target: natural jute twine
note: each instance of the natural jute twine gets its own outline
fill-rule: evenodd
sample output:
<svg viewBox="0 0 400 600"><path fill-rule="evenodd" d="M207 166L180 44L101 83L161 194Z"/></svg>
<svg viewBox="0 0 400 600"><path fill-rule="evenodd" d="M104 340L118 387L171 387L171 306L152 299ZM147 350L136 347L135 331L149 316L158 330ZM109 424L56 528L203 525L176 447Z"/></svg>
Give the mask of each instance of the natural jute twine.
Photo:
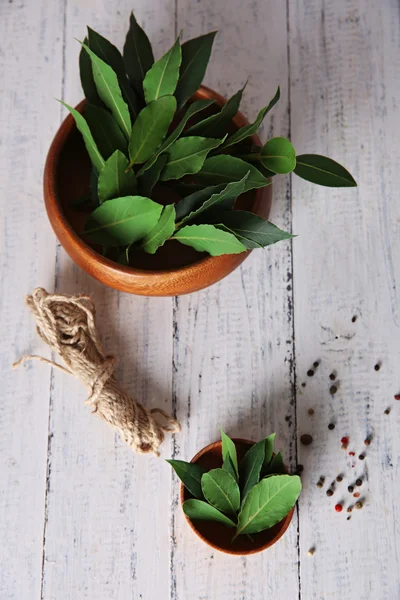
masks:
<svg viewBox="0 0 400 600"><path fill-rule="evenodd" d="M12 366L16 367L26 360L34 358L49 363L78 378L89 388L90 394L86 402L94 408L93 412L116 429L123 440L134 450L139 453L153 452L158 455L158 449L164 438L164 432L180 432L180 424L160 409L148 410L128 395L119 385L113 375L116 363L115 356L105 356L98 339L95 324L95 308L90 297L49 294L42 288L36 288L32 295L26 297L26 303L36 320L37 331L42 340L61 356L68 368L41 357L34 355L25 356ZM162 416L166 424L159 424L152 415L158 413Z"/></svg>

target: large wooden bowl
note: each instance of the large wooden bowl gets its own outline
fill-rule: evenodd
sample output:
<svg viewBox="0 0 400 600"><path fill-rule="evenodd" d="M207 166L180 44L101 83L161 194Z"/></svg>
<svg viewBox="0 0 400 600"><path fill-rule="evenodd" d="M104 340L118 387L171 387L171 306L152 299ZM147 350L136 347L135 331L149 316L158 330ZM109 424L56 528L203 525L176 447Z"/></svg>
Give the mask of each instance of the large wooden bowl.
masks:
<svg viewBox="0 0 400 600"><path fill-rule="evenodd" d="M88 213L76 211L73 207L75 201L88 191L91 166L85 147L72 116L68 115L60 127L54 138L48 153L44 174L44 197L48 216L54 231L60 242L75 263L89 274L103 283L118 290L139 295L156 296L174 296L193 292L207 287L220 280L234 270L248 256L249 252L238 254L215 257L199 253L174 241L169 241L154 255L139 253L134 258L134 266L123 266L103 256L81 236ZM272 197L272 186L244 193L238 200L236 206L253 212L265 218L268 218ZM226 101L221 95L202 85L193 99L213 99L217 105L222 106ZM247 120L239 111L233 121L233 127L238 128L248 124ZM168 197L155 200L165 203L169 203L177 199ZM82 101L76 108L82 113L86 102ZM260 145L259 137L255 135L253 139L254 143Z"/></svg>

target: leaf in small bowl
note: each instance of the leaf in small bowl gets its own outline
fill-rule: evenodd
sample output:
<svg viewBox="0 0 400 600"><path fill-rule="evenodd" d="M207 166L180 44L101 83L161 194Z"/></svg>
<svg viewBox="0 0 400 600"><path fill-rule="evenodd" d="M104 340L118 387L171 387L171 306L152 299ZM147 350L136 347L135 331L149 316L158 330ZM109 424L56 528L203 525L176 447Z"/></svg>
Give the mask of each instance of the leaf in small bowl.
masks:
<svg viewBox="0 0 400 600"><path fill-rule="evenodd" d="M207 502L222 512L234 517L239 509L240 505L240 490L235 478L225 470L221 468L217 468L209 471L202 476L201 485L204 496Z"/></svg>
<svg viewBox="0 0 400 600"><path fill-rule="evenodd" d="M214 507L204 501L193 499L189 499L184 502L182 506L183 510L188 517L193 520L200 520L215 521L232 528L236 527L235 523L225 515Z"/></svg>
<svg viewBox="0 0 400 600"><path fill-rule="evenodd" d="M186 488L192 495L199 499L203 499L203 495L201 483L201 479L206 470L196 463L189 463L184 461L171 459L166 461L171 465Z"/></svg>

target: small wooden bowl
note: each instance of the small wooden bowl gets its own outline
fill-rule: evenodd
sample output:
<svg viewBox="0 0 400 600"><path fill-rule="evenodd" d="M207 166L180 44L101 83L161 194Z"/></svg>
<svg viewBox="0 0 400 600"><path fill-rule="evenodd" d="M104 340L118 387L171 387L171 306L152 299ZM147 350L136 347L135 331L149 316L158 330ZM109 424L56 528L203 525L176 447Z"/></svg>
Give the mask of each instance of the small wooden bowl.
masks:
<svg viewBox="0 0 400 600"><path fill-rule="evenodd" d="M269 529L251 535L251 539L245 535L241 535L232 543L233 530L219 523L208 521L193 521L185 515L188 524L200 539L216 550L233 555L245 555L254 554L265 550L277 542L283 535L289 526L294 513L293 507L284 519ZM191 462L197 463L208 470L222 467L222 441L217 441L207 446L195 455ZM247 451L255 442L239 438L233 438L239 462ZM181 505L186 500L192 497L186 488L181 483L180 496Z"/></svg>
<svg viewBox="0 0 400 600"><path fill-rule="evenodd" d="M174 241L169 241L154 255L137 252L134 267L123 266L103 256L81 236L88 213L73 211L72 203L88 192L91 166L83 141L77 129L72 115L68 115L60 127L54 138L48 153L44 174L44 196L47 213L53 229L61 244L75 263L89 274L103 283L118 290L139 295L156 296L173 296L194 292L209 286L225 277L244 261L250 252L214 257L199 253ZM272 198L272 185L268 187L250 191L238 198L236 206L253 212L268 219ZM201 87L192 99L213 99L218 106L223 106L226 102L222 96L205 86ZM249 123L239 111L233 121L233 130ZM156 200L166 204L173 202L177 198L166 197ZM85 100L76 107L79 112L83 112ZM258 145L262 144L255 134L252 141Z"/></svg>

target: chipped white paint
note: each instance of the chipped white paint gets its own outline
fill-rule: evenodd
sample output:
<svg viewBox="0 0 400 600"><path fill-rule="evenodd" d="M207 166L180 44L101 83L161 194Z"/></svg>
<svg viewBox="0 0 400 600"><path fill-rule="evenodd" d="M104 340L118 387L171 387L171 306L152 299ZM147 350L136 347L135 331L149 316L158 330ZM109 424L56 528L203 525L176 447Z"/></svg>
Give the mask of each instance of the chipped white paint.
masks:
<svg viewBox="0 0 400 600"><path fill-rule="evenodd" d="M229 96L249 78L243 109L251 118L281 84L282 98L263 130L263 137L290 134L299 152L321 151L350 167L360 184L358 190L328 190L293 178L291 190L284 177L275 184L272 220L300 235L292 241L255 253L222 283L200 293L176 299L135 298L104 288L75 267L56 243L46 219L41 196L42 167L49 142L62 117L54 96L74 103L81 98L77 66L78 46L73 37L82 38L87 23L121 46L132 4L125 0L106 4L73 0L0 3L0 178L2 222L1 323L3 350L0 360L3 384L0 408L0 597L15 600L123 599L218 600L399 598L399 523L397 512L400 407L392 398L400 389L398 345L400 254L397 147L400 131L397 96L400 90L399 10L396 2L340 0L330 4L321 0L231 2L138 1L133 8L161 55L181 28L186 38L220 28L206 83ZM218 437L218 423L231 434L255 439L275 429L288 464L304 464L304 490L295 519L284 538L268 552L246 559L232 558L210 551L192 535L177 504L178 484L163 460L134 456L84 405L85 392L79 383L40 364L10 374L10 363L24 351L45 352L21 299L37 285L72 293L79 291L93 294L105 348L120 355L119 378L144 402L175 410L184 427L181 434L163 446L163 455L189 459L200 448ZM362 474L365 509L348 515L332 510L336 501L350 502L346 487ZM355 462L339 448L341 436L349 434ZM341 472L345 476L331 499L326 496L327 485ZM363 463L357 459L367 434L375 436ZM312 433L315 442L306 448L296 442L302 433ZM337 372L338 393L331 397L329 373ZM312 379L305 374L316 359L321 363ZM314 485L321 474L327 478L322 491ZM317 548L313 557L306 556L312 544Z"/></svg>

